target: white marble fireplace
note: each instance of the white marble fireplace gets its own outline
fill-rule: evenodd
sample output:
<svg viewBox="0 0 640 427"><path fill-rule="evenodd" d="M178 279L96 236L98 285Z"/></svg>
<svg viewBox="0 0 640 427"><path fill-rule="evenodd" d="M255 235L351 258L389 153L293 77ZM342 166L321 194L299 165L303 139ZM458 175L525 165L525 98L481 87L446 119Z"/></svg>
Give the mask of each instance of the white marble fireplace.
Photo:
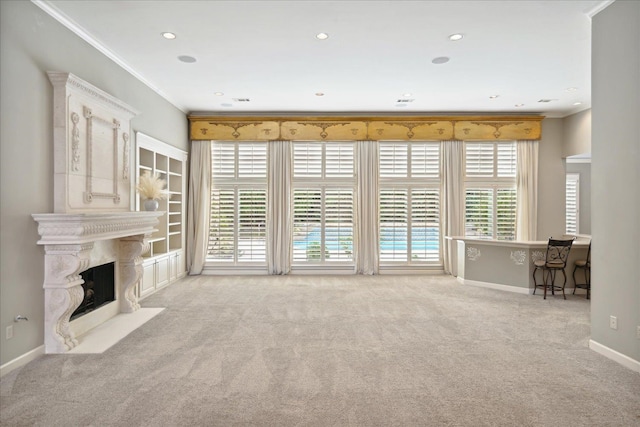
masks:
<svg viewBox="0 0 640 427"><path fill-rule="evenodd" d="M134 180L131 175L133 161L130 122L131 118L138 114L135 110L107 93L69 73L48 72L53 87L54 113L54 212L33 214L41 238L37 243L44 246L44 341L46 353L63 353L78 345L77 336L120 313L129 313L140 309L135 288L142 278L142 256L149 248L148 239L154 231L162 212L133 212ZM111 262L115 263L115 300L96 310L70 322L70 317L84 298L82 272L90 268Z"/></svg>
<svg viewBox="0 0 640 427"><path fill-rule="evenodd" d="M149 249L147 240L153 231L161 212L128 212L130 213L44 214L33 214L34 219L39 223L38 230L41 238L37 243L45 246L45 277L44 281L45 301L45 353L63 353L75 347L78 343L76 336L120 313L129 313L139 309L135 287L142 277L142 262L141 255ZM116 301L74 321L80 324L75 328L71 328L69 320L71 315L80 304L84 298L83 281L79 274L91 267L115 261L115 285Z"/></svg>

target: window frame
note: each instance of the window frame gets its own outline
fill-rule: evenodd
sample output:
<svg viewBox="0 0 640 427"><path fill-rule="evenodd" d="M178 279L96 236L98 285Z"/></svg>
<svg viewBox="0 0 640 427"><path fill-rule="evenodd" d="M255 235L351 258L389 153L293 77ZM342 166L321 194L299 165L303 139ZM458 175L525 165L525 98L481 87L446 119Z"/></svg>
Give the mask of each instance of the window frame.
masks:
<svg viewBox="0 0 640 427"><path fill-rule="evenodd" d="M576 235L580 233L580 173L572 172L567 172L565 178L565 233L568 235ZM572 213L575 219L575 230L570 230L569 214L570 212L570 204L575 205ZM569 191L569 186L571 182L573 182L574 188L575 200L570 200Z"/></svg>
<svg viewBox="0 0 640 427"><path fill-rule="evenodd" d="M381 269L393 267L406 268L416 267L423 268L441 267L443 262L442 246L441 207L441 193L442 169L441 162L442 150L440 141L380 141L378 164L379 168L378 189L379 204L378 213L378 226L379 240L378 249L379 265ZM415 259L413 251L413 232L416 215L414 211L414 194L419 191L434 192L436 197L430 199L436 200L437 220L437 250L438 254L436 260L424 259ZM384 255L383 246L383 193L387 192L404 191L406 195L405 215L406 225L406 238L405 242L406 250L404 259L392 259ZM416 158L413 154L417 147L429 147L432 151L425 148L424 163L416 163ZM395 153L405 151L405 167L398 168L392 161L398 160ZM392 160L384 159L385 151L392 153ZM437 151L437 158L425 154ZM383 165L393 163L392 168L384 168ZM407 148L397 150L398 146ZM433 166L429 170L428 165ZM389 172L390 169L396 173Z"/></svg>
<svg viewBox="0 0 640 427"><path fill-rule="evenodd" d="M517 192L516 180L517 168L517 150L516 141L465 141L463 157L464 195L464 237L475 238L486 240L515 240L516 234ZM487 190L492 192L491 211L491 236L479 235L472 235L468 233L468 194L469 190ZM498 215L499 215L498 194L500 190L513 190L513 209L512 213L513 219L513 234L511 238L499 238ZM492 170L491 175L478 173L469 173L468 168L469 161L467 155L470 147L475 146L492 146ZM500 149L508 145L511 146L507 157L510 159L508 166L500 162ZM505 170L509 170L508 175L500 172Z"/></svg>
<svg viewBox="0 0 640 427"><path fill-rule="evenodd" d="M351 141L292 141L291 219L292 227L292 249L291 262L292 270L319 267L347 267L351 269L355 266L355 245L354 238L356 223L356 217L355 206L357 193L356 174L356 153L355 142ZM296 258L295 250L296 206L296 191L312 190L319 191L321 196L319 209L320 221L320 236L319 259L306 259ZM350 192L351 206L350 258L332 258L327 247L327 192L342 191ZM297 156L296 148L304 145L320 148L319 174L297 172L296 165ZM329 164L330 160L335 159L336 154L340 158L340 147L349 147L351 154L350 166L346 166L346 172L342 172L342 166L349 164L340 161L336 172L330 171L336 167L335 163ZM339 151L331 153L332 149L337 147Z"/></svg>
<svg viewBox="0 0 640 427"><path fill-rule="evenodd" d="M268 257L267 238L267 215L266 208L268 201L268 172L269 158L268 143L259 141L212 141L211 166L211 186L210 199L214 198L214 191L233 191L233 224L232 228L233 240L233 255L230 260L210 255L212 242L208 241L207 250L206 264L210 266L239 267L245 268L258 267L263 268L267 266ZM264 231L265 235L263 248L264 260L253 259L245 261L241 260L239 241L242 232L240 228L242 206L240 202L241 193L249 191L264 191L264 206L262 210L264 217ZM253 174L249 172L243 177L241 159L242 151L241 146L246 147L254 146L264 147L264 164L263 173ZM231 167L227 156L226 165L226 174L216 174L216 167L214 157L216 153L215 146L226 147L233 146L233 166ZM213 199L210 209L211 220L213 223ZM207 239L211 239L212 234L211 227ZM255 170L253 166L249 169ZM228 172L232 169L233 173Z"/></svg>

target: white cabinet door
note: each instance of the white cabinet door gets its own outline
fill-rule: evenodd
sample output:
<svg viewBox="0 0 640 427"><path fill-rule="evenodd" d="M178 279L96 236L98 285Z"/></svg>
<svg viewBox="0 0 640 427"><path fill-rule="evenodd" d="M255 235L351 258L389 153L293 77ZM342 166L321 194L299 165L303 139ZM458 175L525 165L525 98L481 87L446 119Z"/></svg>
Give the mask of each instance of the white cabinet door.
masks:
<svg viewBox="0 0 640 427"><path fill-rule="evenodd" d="M156 259L156 288L159 288L168 284L169 282L169 256L165 257Z"/></svg>
<svg viewBox="0 0 640 427"><path fill-rule="evenodd" d="M186 267L184 255L184 251L181 251L176 254L177 256L177 271L178 277L183 277L186 273Z"/></svg>
<svg viewBox="0 0 640 427"><path fill-rule="evenodd" d="M151 292L155 291L155 263L153 259L143 263L143 276L139 286L140 286L139 292L140 298Z"/></svg>
<svg viewBox="0 0 640 427"><path fill-rule="evenodd" d="M175 281L178 277L178 253L172 253L170 257L170 281Z"/></svg>

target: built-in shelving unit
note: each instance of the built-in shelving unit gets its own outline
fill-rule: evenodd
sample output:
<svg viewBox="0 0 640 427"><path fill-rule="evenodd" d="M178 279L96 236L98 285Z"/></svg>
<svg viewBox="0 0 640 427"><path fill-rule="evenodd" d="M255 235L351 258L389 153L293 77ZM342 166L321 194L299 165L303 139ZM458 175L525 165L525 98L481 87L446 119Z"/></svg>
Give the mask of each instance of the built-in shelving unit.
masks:
<svg viewBox="0 0 640 427"><path fill-rule="evenodd" d="M157 230L149 239L150 247L149 251L143 255L143 262L144 274L138 290L139 297L144 297L152 293L156 290L186 275L185 254L186 177L187 153L163 142L137 131L136 135L137 177L141 176L145 171L155 174L166 181L169 199L160 200L158 210L165 213L159 218ZM137 193L135 203L137 210L143 210L144 201Z"/></svg>

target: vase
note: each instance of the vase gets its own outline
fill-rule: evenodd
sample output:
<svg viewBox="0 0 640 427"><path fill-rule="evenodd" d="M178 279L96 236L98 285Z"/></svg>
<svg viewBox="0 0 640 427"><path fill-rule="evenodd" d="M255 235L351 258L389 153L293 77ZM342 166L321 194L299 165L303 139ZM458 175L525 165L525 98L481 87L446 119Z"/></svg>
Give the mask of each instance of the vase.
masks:
<svg viewBox="0 0 640 427"><path fill-rule="evenodd" d="M159 206L159 202L157 200L153 199L148 199L144 201L144 210L147 211L155 211L157 210Z"/></svg>

